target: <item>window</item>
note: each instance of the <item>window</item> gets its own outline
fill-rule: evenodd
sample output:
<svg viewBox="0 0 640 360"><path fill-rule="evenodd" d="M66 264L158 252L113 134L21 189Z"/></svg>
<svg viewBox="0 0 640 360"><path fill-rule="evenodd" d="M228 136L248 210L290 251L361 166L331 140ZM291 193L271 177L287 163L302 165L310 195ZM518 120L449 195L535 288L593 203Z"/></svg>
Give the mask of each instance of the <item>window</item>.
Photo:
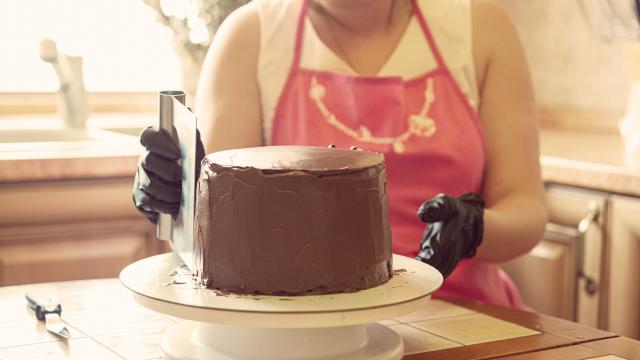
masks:
<svg viewBox="0 0 640 360"><path fill-rule="evenodd" d="M179 58L173 48L171 31L156 21L156 13L140 0L0 0L0 44L2 51L0 58L0 97L5 97L0 104L33 100L35 93L54 93L60 85L52 66L39 58L39 46L42 38L50 38L55 41L59 52L83 57L84 80L87 91L97 93L155 93L162 89L181 88L181 70ZM116 99L115 103L127 100Z"/></svg>

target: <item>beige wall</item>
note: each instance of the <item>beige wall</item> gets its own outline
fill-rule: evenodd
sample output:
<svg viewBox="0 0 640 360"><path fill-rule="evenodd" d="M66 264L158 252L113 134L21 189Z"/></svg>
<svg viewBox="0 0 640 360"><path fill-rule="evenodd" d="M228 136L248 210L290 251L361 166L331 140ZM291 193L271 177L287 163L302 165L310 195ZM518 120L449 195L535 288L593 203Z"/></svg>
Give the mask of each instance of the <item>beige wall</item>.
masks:
<svg viewBox="0 0 640 360"><path fill-rule="evenodd" d="M625 108L630 78L623 52L623 47L620 43L608 44L601 41L593 34L583 18L577 0L498 0L510 14L518 29L526 50L532 74L538 102L544 106L590 108L621 111Z"/></svg>

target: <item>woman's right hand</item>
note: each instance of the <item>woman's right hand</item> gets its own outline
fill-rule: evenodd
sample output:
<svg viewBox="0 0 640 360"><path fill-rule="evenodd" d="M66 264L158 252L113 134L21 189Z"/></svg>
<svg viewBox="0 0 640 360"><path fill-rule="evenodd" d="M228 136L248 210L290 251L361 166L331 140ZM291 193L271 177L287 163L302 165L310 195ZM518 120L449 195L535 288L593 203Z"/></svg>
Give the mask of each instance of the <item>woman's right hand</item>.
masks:
<svg viewBox="0 0 640 360"><path fill-rule="evenodd" d="M178 162L181 157L179 148L167 132L156 127L148 127L140 134L140 141L147 151L140 157L137 168L133 191L133 200L136 207L150 222L156 224L159 213L175 215L179 212L181 199L182 169ZM200 140L198 135L198 142L202 148Z"/></svg>
<svg viewBox="0 0 640 360"><path fill-rule="evenodd" d="M262 129L259 87L257 81L257 73L260 31L257 5L251 2L228 17L218 30L202 66L194 107L199 120L199 125L207 142L207 150L211 152L235 148L253 147L262 145ZM152 127L144 130L140 137L141 144L147 149L147 153L140 157L133 192L133 200L137 209L153 223L157 223L158 213L178 214L181 198L181 168L177 161L180 157L179 148L167 133ZM199 174L201 162L204 156L204 148L198 131L197 133L196 168L196 180Z"/></svg>

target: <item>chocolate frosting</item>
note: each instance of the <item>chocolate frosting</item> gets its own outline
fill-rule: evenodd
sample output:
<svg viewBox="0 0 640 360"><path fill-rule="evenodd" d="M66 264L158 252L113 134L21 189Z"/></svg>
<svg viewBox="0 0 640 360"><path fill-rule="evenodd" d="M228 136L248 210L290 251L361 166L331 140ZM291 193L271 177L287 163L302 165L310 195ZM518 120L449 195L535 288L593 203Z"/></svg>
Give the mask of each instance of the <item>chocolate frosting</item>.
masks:
<svg viewBox="0 0 640 360"><path fill-rule="evenodd" d="M383 155L375 152L357 151L345 149L329 148L306 146L267 146L262 147L228 150L209 154L206 158L206 162L228 167L249 167L261 170L284 171L300 170L314 173L331 172L351 172L378 165L383 163L384 159Z"/></svg>
<svg viewBox="0 0 640 360"><path fill-rule="evenodd" d="M294 146L276 146L224 151L208 155L204 160L198 187L195 251L200 274L208 287L243 293L297 295L356 291L376 286L388 280L392 274L391 236L388 218L385 169L382 155L365 151Z"/></svg>

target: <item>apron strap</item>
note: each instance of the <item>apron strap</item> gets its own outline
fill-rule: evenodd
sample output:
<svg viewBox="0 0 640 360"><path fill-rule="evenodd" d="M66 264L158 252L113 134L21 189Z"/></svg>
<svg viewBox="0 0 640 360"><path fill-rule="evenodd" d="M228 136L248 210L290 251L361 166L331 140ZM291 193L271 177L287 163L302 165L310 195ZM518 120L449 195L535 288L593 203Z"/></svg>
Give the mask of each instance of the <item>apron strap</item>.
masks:
<svg viewBox="0 0 640 360"><path fill-rule="evenodd" d="M420 7L417 3L418 0L411 0L412 5L416 18L417 18L425 36L429 44L431 50L438 64L439 68L447 68L444 60L441 54L433 36L421 11Z"/></svg>
<svg viewBox="0 0 640 360"><path fill-rule="evenodd" d="M301 8L297 23L296 32L294 52L294 56L291 69L296 71L299 67L302 49L302 42L304 30L305 21L308 5L308 0L304 0Z"/></svg>
<svg viewBox="0 0 640 360"><path fill-rule="evenodd" d="M417 3L417 0L411 0L411 2L415 15L428 42L430 48L437 62L439 68L446 68L446 65L433 36L421 11L420 7ZM300 63L305 22L308 5L309 0L304 0L300 12L297 23L294 52L294 56L292 64L292 70L298 69Z"/></svg>

